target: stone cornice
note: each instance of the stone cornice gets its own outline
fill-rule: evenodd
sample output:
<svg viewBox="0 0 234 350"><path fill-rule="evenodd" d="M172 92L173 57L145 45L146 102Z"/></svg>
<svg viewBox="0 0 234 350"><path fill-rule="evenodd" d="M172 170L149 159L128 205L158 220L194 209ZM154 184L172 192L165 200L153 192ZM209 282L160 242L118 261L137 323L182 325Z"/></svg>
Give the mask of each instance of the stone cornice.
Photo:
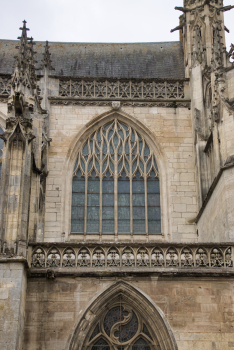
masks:
<svg viewBox="0 0 234 350"><path fill-rule="evenodd" d="M126 106L135 107L161 107L176 108L180 107L189 108L191 107L191 100L179 99L169 100L161 99L155 100L147 99L140 99L136 101L130 100L132 99L126 100L116 99L114 98L110 100L100 99L82 99L74 97L49 97L50 105L57 105L70 106L68 105L77 106L105 106L112 107L112 101L121 101L121 106L126 107Z"/></svg>

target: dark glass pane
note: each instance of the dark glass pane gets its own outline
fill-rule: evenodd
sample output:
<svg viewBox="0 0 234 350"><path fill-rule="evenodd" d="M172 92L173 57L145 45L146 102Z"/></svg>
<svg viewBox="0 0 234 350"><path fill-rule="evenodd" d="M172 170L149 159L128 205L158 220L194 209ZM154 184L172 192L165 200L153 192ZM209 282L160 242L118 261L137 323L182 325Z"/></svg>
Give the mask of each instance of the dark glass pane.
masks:
<svg viewBox="0 0 234 350"><path fill-rule="evenodd" d="M104 206L102 215L103 219L114 219L114 207L105 207Z"/></svg>
<svg viewBox="0 0 234 350"><path fill-rule="evenodd" d="M125 194L119 193L118 196L118 206L130 206L130 194Z"/></svg>
<svg viewBox="0 0 234 350"><path fill-rule="evenodd" d="M97 206L91 206L87 207L87 219L99 219L99 207Z"/></svg>
<svg viewBox="0 0 234 350"><path fill-rule="evenodd" d="M145 219L145 207L133 207L133 219Z"/></svg>
<svg viewBox="0 0 234 350"><path fill-rule="evenodd" d="M150 154L150 150L147 144L145 144L144 154L145 156L149 156Z"/></svg>
<svg viewBox="0 0 234 350"><path fill-rule="evenodd" d="M95 344L95 345L92 346L92 350L110 350L110 348L107 342L103 339L99 339Z"/></svg>
<svg viewBox="0 0 234 350"><path fill-rule="evenodd" d="M112 136L114 131L113 130L112 128L110 131L109 129L108 136L108 140L110 140L111 136Z"/></svg>
<svg viewBox="0 0 234 350"><path fill-rule="evenodd" d="M145 206L145 194L133 194L132 198L133 202L133 206Z"/></svg>
<svg viewBox="0 0 234 350"><path fill-rule="evenodd" d="M72 196L72 205L84 205L85 201L85 194L81 193L73 193Z"/></svg>
<svg viewBox="0 0 234 350"><path fill-rule="evenodd" d="M72 187L72 192L79 192L84 193L85 191L85 181L82 179L73 178Z"/></svg>
<svg viewBox="0 0 234 350"><path fill-rule="evenodd" d="M147 233L144 231L146 231L145 226L145 220L133 220L133 233L139 234L143 234Z"/></svg>
<svg viewBox="0 0 234 350"><path fill-rule="evenodd" d="M105 233L110 233L114 234L114 220L103 220L102 223L102 231L103 235Z"/></svg>
<svg viewBox="0 0 234 350"><path fill-rule="evenodd" d="M159 180L157 178L153 179L149 178L151 179L148 179L147 184L147 192L150 193L160 193Z"/></svg>
<svg viewBox="0 0 234 350"><path fill-rule="evenodd" d="M119 134L123 141L124 139L124 134L122 130L120 129L118 133L119 133Z"/></svg>
<svg viewBox="0 0 234 350"><path fill-rule="evenodd" d="M71 232L74 233L83 233L84 231L84 220L72 220L71 223Z"/></svg>
<svg viewBox="0 0 234 350"><path fill-rule="evenodd" d="M125 153L129 153L129 146L128 142L126 142L125 147Z"/></svg>
<svg viewBox="0 0 234 350"><path fill-rule="evenodd" d="M149 220L148 223L148 233L151 234L160 234L161 232L161 221L159 220Z"/></svg>
<svg viewBox="0 0 234 350"><path fill-rule="evenodd" d="M96 335L98 335L100 331L99 330L99 324L97 324L90 338L90 342L94 337L95 339Z"/></svg>
<svg viewBox="0 0 234 350"><path fill-rule="evenodd" d="M148 206L158 206L159 208L160 204L160 194L148 194Z"/></svg>
<svg viewBox="0 0 234 350"><path fill-rule="evenodd" d="M130 182L128 181L119 181L118 184L118 193L130 193Z"/></svg>
<svg viewBox="0 0 234 350"><path fill-rule="evenodd" d="M118 210L118 219L130 219L130 208L128 207L119 207Z"/></svg>
<svg viewBox="0 0 234 350"><path fill-rule="evenodd" d="M103 194L102 201L102 205L105 206L114 206L114 194Z"/></svg>
<svg viewBox="0 0 234 350"><path fill-rule="evenodd" d="M114 147L117 148L119 141L119 140L116 134L115 134L113 139Z"/></svg>
<svg viewBox="0 0 234 350"><path fill-rule="evenodd" d="M107 152L107 145L105 139L103 142L103 153L106 154Z"/></svg>
<svg viewBox="0 0 234 350"><path fill-rule="evenodd" d="M129 234L130 232L130 220L118 220L118 232L119 234L124 233L125 233Z"/></svg>
<svg viewBox="0 0 234 350"><path fill-rule="evenodd" d="M99 179L98 181L97 181L89 179L88 180L88 193L99 193L100 189Z"/></svg>
<svg viewBox="0 0 234 350"><path fill-rule="evenodd" d="M88 167L88 173L90 171L93 165L93 159L89 162Z"/></svg>
<svg viewBox="0 0 234 350"><path fill-rule="evenodd" d="M72 213L71 218L74 219L84 219L84 207L82 206L73 206L72 209Z"/></svg>
<svg viewBox="0 0 234 350"><path fill-rule="evenodd" d="M147 335L149 339L150 338L152 340L153 340L148 330L148 329L144 323L143 328L143 333Z"/></svg>
<svg viewBox="0 0 234 350"><path fill-rule="evenodd" d="M144 187L144 179L142 178L138 180L134 179L133 178L132 185L132 189L133 193L143 193L145 192Z"/></svg>
<svg viewBox="0 0 234 350"><path fill-rule="evenodd" d="M87 155L89 152L88 146L88 142L87 141L83 148L82 153L83 155Z"/></svg>
<svg viewBox="0 0 234 350"><path fill-rule="evenodd" d="M151 349L149 345L147 345L147 342L142 338L141 338L137 340L134 344L132 348L132 350L149 350Z"/></svg>
<svg viewBox="0 0 234 350"><path fill-rule="evenodd" d="M148 207L148 219L151 220L160 220L161 216L161 214L160 207Z"/></svg>
<svg viewBox="0 0 234 350"><path fill-rule="evenodd" d="M123 343L128 341L131 340L136 333L138 329L138 320L134 312L132 310L132 316L129 322L128 323L123 325L121 324L118 331L115 332L115 335L118 339L120 343ZM112 327L117 323L124 320L124 317L128 316L129 312L125 310L122 306L117 306L108 311L107 315L105 316L104 323L104 329L107 335L110 336L110 332Z"/></svg>
<svg viewBox="0 0 234 350"><path fill-rule="evenodd" d="M110 178L107 182L105 179L104 177L102 186L103 188L103 193L113 193L114 191L114 182L113 178Z"/></svg>
<svg viewBox="0 0 234 350"><path fill-rule="evenodd" d="M99 220L87 220L87 233L99 233Z"/></svg>
<svg viewBox="0 0 234 350"><path fill-rule="evenodd" d="M95 193L93 194L89 193L87 197L87 203L88 207L90 205L99 205L99 193Z"/></svg>

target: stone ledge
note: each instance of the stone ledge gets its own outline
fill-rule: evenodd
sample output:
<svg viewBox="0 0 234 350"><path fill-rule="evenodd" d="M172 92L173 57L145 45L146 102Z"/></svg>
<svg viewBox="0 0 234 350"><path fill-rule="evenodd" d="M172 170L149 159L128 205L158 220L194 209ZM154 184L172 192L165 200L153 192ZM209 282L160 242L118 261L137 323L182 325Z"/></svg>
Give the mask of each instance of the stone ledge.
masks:
<svg viewBox="0 0 234 350"><path fill-rule="evenodd" d="M90 268L86 268L78 271L76 268L66 269L67 268L43 269L29 268L28 273L28 278L42 277L51 279L55 279L57 277L97 277L115 277L138 276L142 276L147 277L151 276L166 277L219 277L234 278L234 270L227 271L227 269L219 269L218 271L214 269L156 269L158 268L152 269L143 268L141 269L137 268L133 269L122 269L118 268L108 269L102 269L94 271L90 271Z"/></svg>

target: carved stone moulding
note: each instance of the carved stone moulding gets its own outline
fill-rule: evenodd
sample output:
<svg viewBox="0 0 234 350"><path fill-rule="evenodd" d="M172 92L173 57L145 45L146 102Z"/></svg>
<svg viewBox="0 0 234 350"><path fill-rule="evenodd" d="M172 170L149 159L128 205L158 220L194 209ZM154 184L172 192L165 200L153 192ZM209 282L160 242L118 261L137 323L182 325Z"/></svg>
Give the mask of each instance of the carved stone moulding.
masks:
<svg viewBox="0 0 234 350"><path fill-rule="evenodd" d="M124 100L126 101L121 100L121 104L121 106L118 105L118 109L121 107L156 107L179 108L190 108L192 103L188 100L180 101L176 100L164 101L133 101L129 100L129 101ZM99 100L82 100L75 98L49 98L50 102L51 105L60 106L58 105L67 106L105 106L110 107L115 109L117 107L113 107L113 101ZM116 102L120 102L120 101L116 101Z"/></svg>

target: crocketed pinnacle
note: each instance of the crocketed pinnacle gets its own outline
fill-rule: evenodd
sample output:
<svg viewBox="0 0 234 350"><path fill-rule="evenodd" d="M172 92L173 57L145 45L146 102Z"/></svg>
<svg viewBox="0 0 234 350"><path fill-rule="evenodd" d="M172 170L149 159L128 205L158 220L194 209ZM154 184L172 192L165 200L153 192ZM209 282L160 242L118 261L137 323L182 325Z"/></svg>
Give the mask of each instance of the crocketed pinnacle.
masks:
<svg viewBox="0 0 234 350"><path fill-rule="evenodd" d="M43 59L41 65L41 67L39 68L43 69L44 67L50 69L50 70L54 70L54 69L51 64L52 62L51 57L50 59L51 53L49 52L49 48L50 48L48 44L48 41L46 41L45 50L43 55Z"/></svg>
<svg viewBox="0 0 234 350"><path fill-rule="evenodd" d="M18 49L18 53L16 57L16 63L15 67L17 68L17 73L13 75L13 84L16 79L16 75L17 75L17 84L20 80L26 87L34 89L36 88L36 83L37 79L35 71L35 52L33 47L35 44L32 37L30 38L27 37L27 31L29 30L26 26L27 21L23 20L23 27L19 28L22 30L21 36L17 38L20 40L19 45L15 47Z"/></svg>

